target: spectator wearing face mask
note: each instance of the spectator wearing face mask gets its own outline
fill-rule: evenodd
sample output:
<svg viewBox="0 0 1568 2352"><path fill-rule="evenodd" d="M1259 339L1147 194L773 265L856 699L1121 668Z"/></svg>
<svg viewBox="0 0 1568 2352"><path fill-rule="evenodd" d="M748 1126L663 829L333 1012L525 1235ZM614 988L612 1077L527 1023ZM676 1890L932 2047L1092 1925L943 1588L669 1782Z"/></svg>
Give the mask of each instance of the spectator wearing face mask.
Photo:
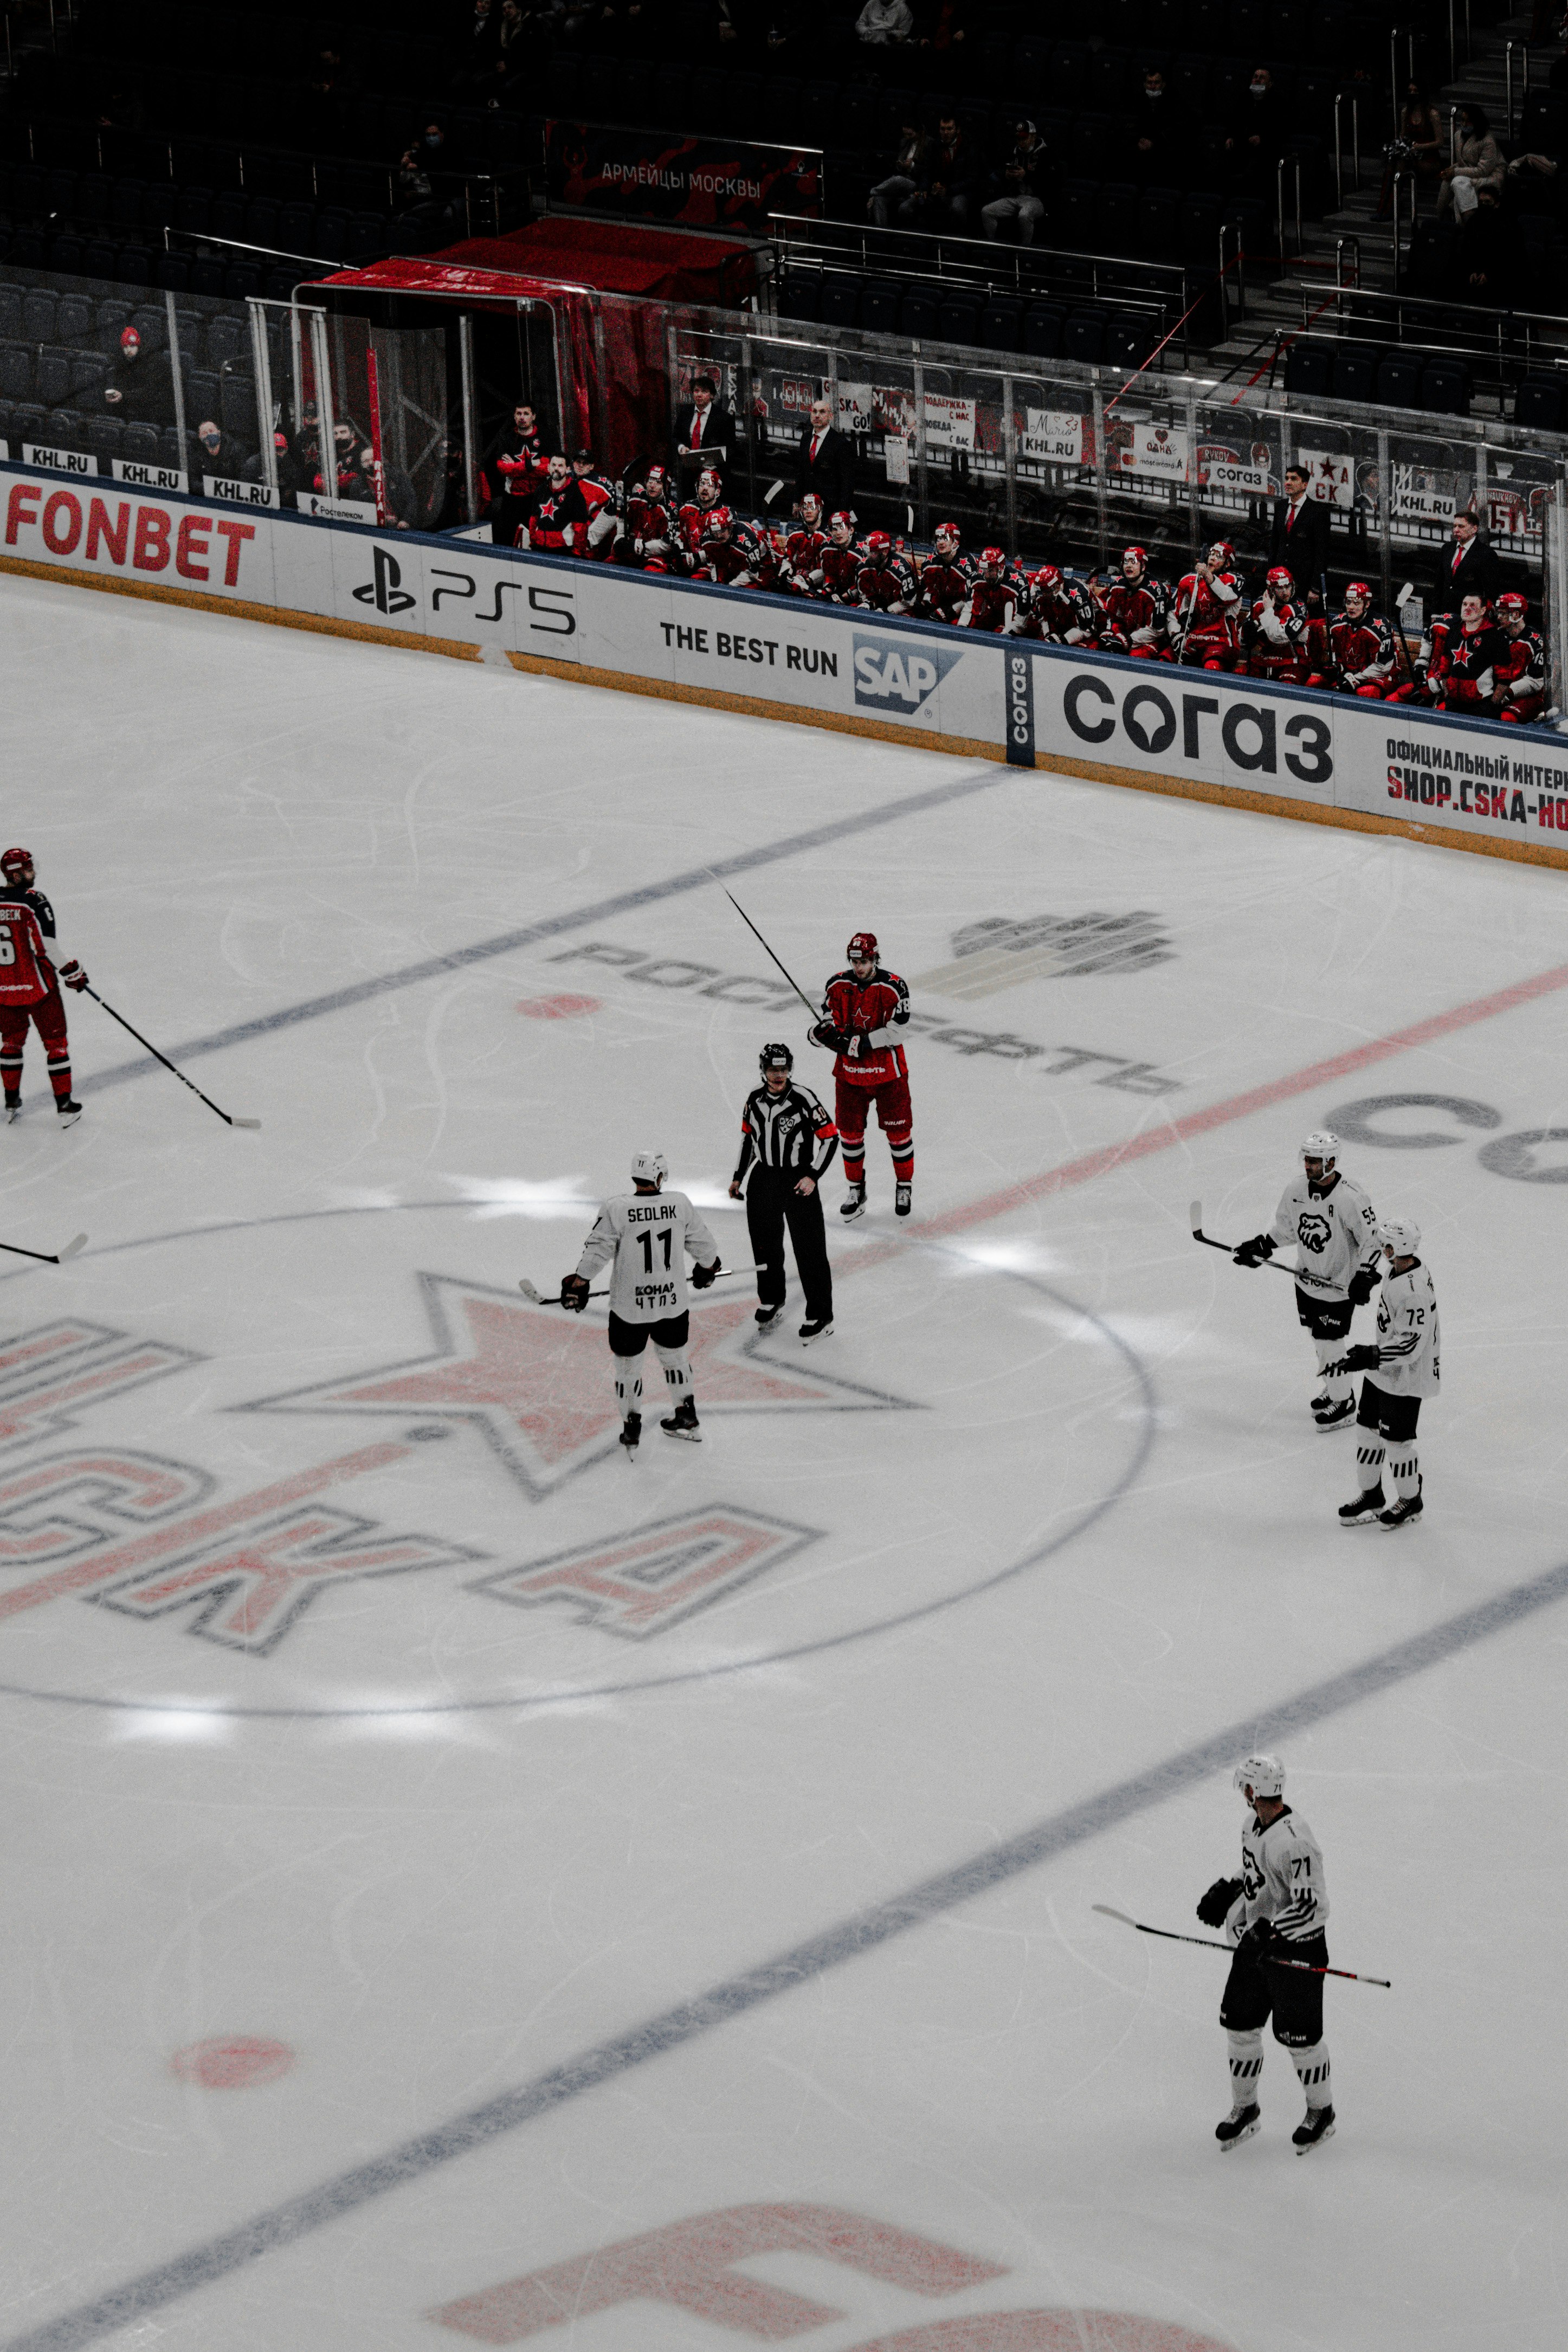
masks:
<svg viewBox="0 0 1568 2352"><path fill-rule="evenodd" d="M382 463L382 488L388 528L414 529L418 519L418 503L412 481L404 472L389 463ZM359 446L354 463L348 470L343 496L374 507L376 491L374 451L368 442Z"/></svg>
<svg viewBox="0 0 1568 2352"><path fill-rule="evenodd" d="M196 426L196 470L199 475L232 480L240 478L246 454L240 444L224 432L213 418L204 418Z"/></svg>
<svg viewBox="0 0 1568 2352"><path fill-rule="evenodd" d="M1039 222L1043 217L1044 203L1039 187L1046 166L1046 151L1033 121L1022 118L1016 123L1014 146L1003 161L991 199L982 208L981 218L985 236L994 240L1009 224L1016 221L1018 244L1026 247L1032 245Z"/></svg>
<svg viewBox="0 0 1568 2352"><path fill-rule="evenodd" d="M1247 89L1233 117L1225 144L1240 184L1260 190L1272 188L1286 133L1283 106L1267 66L1255 66Z"/></svg>
<svg viewBox="0 0 1568 2352"><path fill-rule="evenodd" d="M1158 182L1164 178L1166 161L1172 144L1171 102L1166 89L1163 73L1157 67L1145 71L1143 89L1134 108L1134 174L1141 183Z"/></svg>
<svg viewBox="0 0 1568 2352"><path fill-rule="evenodd" d="M301 470L292 453L288 436L283 430L277 430L273 436L273 453L277 488L281 504L287 507L292 504L301 481ZM266 479L263 456L259 453L244 460L238 478L249 483L261 483Z"/></svg>

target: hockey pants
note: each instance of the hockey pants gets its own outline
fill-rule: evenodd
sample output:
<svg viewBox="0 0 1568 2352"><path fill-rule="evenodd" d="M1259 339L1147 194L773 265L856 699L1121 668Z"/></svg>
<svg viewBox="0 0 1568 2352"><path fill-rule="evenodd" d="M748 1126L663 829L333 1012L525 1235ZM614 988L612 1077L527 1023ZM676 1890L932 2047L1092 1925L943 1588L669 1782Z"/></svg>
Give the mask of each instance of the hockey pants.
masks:
<svg viewBox="0 0 1568 2352"><path fill-rule="evenodd" d="M664 1373L670 1403L677 1407L695 1395L688 1349L689 1315L687 1311L651 1323L630 1323L611 1310L608 1333L612 1360L616 1400L622 1417L643 1411L643 1359L650 1338Z"/></svg>
<svg viewBox="0 0 1568 2352"><path fill-rule="evenodd" d="M29 1023L36 1026L45 1047L47 1070L54 1094L58 1100L70 1097L72 1079L65 1011L57 989L51 989L48 994L32 1004L0 1003L0 1070L6 1096L20 1091L24 1051Z"/></svg>
<svg viewBox="0 0 1568 2352"><path fill-rule="evenodd" d="M831 1276L826 1248L824 1220L820 1188L804 1196L794 1191L798 1177L786 1171L758 1167L752 1172L746 1197L748 1234L758 1270L758 1297L764 1307L782 1306L786 1296L784 1231L788 1225L809 1320L831 1320L833 1311Z"/></svg>
<svg viewBox="0 0 1568 2352"><path fill-rule="evenodd" d="M892 1153L896 1181L912 1181L914 1162L911 1101L907 1078L893 1078L874 1087L855 1086L841 1076L836 1080L835 1121L841 1139L846 1179L857 1186L864 1181L864 1138L869 1108L873 1100Z"/></svg>

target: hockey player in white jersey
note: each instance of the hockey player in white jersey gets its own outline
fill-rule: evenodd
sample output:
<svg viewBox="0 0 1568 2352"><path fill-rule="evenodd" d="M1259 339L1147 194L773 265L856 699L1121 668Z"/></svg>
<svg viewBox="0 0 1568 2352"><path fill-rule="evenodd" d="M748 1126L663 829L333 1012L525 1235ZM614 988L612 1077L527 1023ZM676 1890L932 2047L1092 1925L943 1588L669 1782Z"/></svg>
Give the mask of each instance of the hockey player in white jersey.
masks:
<svg viewBox="0 0 1568 2352"><path fill-rule="evenodd" d="M1440 1340L1438 1311L1430 1271L1417 1255L1420 1229L1408 1220L1387 1220L1378 1229L1387 1269L1377 1310L1378 1341L1352 1347L1334 1369L1348 1374L1366 1370L1357 1415L1359 1492L1337 1515L1347 1528L1375 1520L1388 1529L1408 1525L1421 1517L1424 1500L1415 1437L1422 1400L1439 1393ZM1381 1476L1385 1455L1395 1492L1391 1505L1385 1497Z"/></svg>
<svg viewBox="0 0 1568 2352"><path fill-rule="evenodd" d="M662 1152L638 1152L631 1163L633 1191L607 1199L601 1207L574 1272L561 1278L560 1305L580 1313L586 1303L592 1272L612 1260L609 1325L616 1397L623 1418L620 1442L633 1457L641 1438L643 1354L651 1337L675 1410L660 1425L671 1436L700 1441L688 1349L689 1319L685 1256L693 1256L692 1287L708 1288L721 1269L714 1238L685 1193L663 1191L668 1165Z"/></svg>
<svg viewBox="0 0 1568 2352"><path fill-rule="evenodd" d="M1270 1228L1239 1245L1233 1254L1236 1264L1256 1269L1272 1256L1278 1244L1297 1246L1296 1293L1299 1319L1313 1339L1321 1385L1310 1403L1318 1428L1329 1430L1349 1420L1355 1412L1354 1384L1340 1365L1355 1307L1368 1302L1379 1279L1376 1217L1366 1193L1337 1169L1337 1138L1321 1130L1306 1137L1301 1147L1303 1176L1285 1190Z"/></svg>
<svg viewBox="0 0 1568 2352"><path fill-rule="evenodd" d="M1222 2152L1237 2147L1260 2128L1260 2080L1263 2064L1262 2026L1272 2017L1273 2038L1289 2051L1306 2098L1306 2116L1292 2136L1297 2153L1304 2154L1334 2134L1330 2064L1322 2027L1323 1976L1279 1963L1282 1957L1323 1969L1329 1964L1324 1927L1330 1907L1322 1853L1308 1825L1283 1800L1284 1766L1275 1756L1257 1755L1237 1766L1233 1778L1251 1811L1242 1837L1241 1876L1216 1881L1197 1906L1197 1916L1207 1926L1221 1927L1236 1950L1222 2000L1220 2021L1228 2038L1232 2109L1215 2132Z"/></svg>

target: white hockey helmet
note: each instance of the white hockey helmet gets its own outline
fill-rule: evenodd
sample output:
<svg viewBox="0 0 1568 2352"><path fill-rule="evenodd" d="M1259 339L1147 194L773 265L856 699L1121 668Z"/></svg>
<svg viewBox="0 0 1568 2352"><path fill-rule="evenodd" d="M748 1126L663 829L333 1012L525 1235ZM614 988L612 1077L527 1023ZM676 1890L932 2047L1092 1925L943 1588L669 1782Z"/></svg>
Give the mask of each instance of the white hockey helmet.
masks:
<svg viewBox="0 0 1568 2352"><path fill-rule="evenodd" d="M1338 1139L1329 1131L1318 1130L1308 1134L1300 1148L1303 1163L1310 1159L1318 1159L1325 1171L1337 1163Z"/></svg>
<svg viewBox="0 0 1568 2352"><path fill-rule="evenodd" d="M1267 1754L1256 1754L1236 1766L1233 1777L1234 1785L1239 1791L1249 1792L1252 1797L1277 1800L1282 1795L1286 1769L1280 1759Z"/></svg>
<svg viewBox="0 0 1568 2352"><path fill-rule="evenodd" d="M1407 1219L1389 1219L1382 1222L1378 1228L1378 1243L1395 1257L1416 1255L1421 1237L1420 1229L1414 1222Z"/></svg>
<svg viewBox="0 0 1568 2352"><path fill-rule="evenodd" d="M639 1151L633 1155L631 1164L631 1173L634 1184L648 1184L657 1190L668 1175L668 1164L664 1153L657 1151Z"/></svg>

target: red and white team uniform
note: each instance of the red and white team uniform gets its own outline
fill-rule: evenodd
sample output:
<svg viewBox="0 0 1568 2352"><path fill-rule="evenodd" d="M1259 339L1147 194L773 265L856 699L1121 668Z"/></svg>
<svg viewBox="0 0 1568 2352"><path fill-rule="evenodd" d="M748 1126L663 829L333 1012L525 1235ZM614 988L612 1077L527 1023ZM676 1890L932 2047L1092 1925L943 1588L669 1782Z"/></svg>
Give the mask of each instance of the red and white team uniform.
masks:
<svg viewBox="0 0 1568 2352"><path fill-rule="evenodd" d="M57 1105L74 1115L68 1040L59 980L78 990L88 983L79 963L63 951L54 935L54 916L47 898L31 887L35 872L29 853L19 848L7 851L0 860L5 886L0 892L0 1071L7 1111L18 1113L25 1044L30 1024L37 1028L45 1047L47 1071Z"/></svg>
<svg viewBox="0 0 1568 2352"><path fill-rule="evenodd" d="M1475 622L1464 625L1457 635L1448 635L1430 665L1427 680L1427 692L1437 709L1480 713L1489 707L1495 688L1498 666L1505 659L1511 642L1484 612Z"/></svg>
<svg viewBox="0 0 1568 2352"><path fill-rule="evenodd" d="M1176 585L1168 623L1175 656L1182 664L1214 670L1230 670L1236 667L1241 653L1241 619L1245 609L1242 582L1233 568L1233 549L1222 541L1209 548L1207 565L1183 576Z"/></svg>
<svg viewBox="0 0 1568 2352"><path fill-rule="evenodd" d="M751 585L763 557L756 534L747 523L736 520L727 507L718 506L706 516L697 558L690 576L695 580L731 586Z"/></svg>
<svg viewBox="0 0 1568 2352"><path fill-rule="evenodd" d="M1394 633L1388 622L1371 610L1371 589L1354 583L1347 591L1346 606L1331 619L1327 629L1333 682L1362 698L1385 698L1395 679L1397 653Z"/></svg>
<svg viewBox="0 0 1568 2352"><path fill-rule="evenodd" d="M787 592L806 595L813 594L819 583L821 555L829 543L827 533L814 524L802 520L786 538L778 584Z"/></svg>
<svg viewBox="0 0 1568 2352"><path fill-rule="evenodd" d="M959 554L957 533L937 530L934 551L921 568L917 585L915 609L920 617L956 626L973 593L973 573L967 561Z"/></svg>
<svg viewBox="0 0 1568 2352"><path fill-rule="evenodd" d="M1030 575L1020 593L1015 619L1015 634L1061 645L1097 646L1103 638L1103 620L1100 609L1084 583L1066 580L1057 567L1045 565Z"/></svg>
<svg viewBox="0 0 1568 2352"><path fill-rule="evenodd" d="M762 520L749 526L756 547L751 585L760 591L782 593L784 588L785 535L779 527Z"/></svg>
<svg viewBox="0 0 1568 2352"><path fill-rule="evenodd" d="M894 1033L909 1022L908 992L904 981L880 966L875 935L860 931L851 940L847 952L852 959L873 963L870 976L862 981L852 967L834 974L826 985L821 1022L811 1033L812 1042L834 1049L835 1120L842 1144L846 1179L863 1194L865 1127L873 1103L889 1144L897 1184L905 1189L912 1185L914 1160L911 1105L905 1054ZM899 1213L908 1213L907 1189L900 1192Z"/></svg>
<svg viewBox="0 0 1568 2352"><path fill-rule="evenodd" d="M586 528L587 513L580 485L568 475L561 478L551 477L530 501L528 520L517 535L517 542L537 551L565 553L575 552L575 536L579 524Z"/></svg>
<svg viewBox="0 0 1568 2352"><path fill-rule="evenodd" d="M1500 621L1518 624L1517 630L1505 626L1506 649L1496 663L1494 692L1501 692L1496 711L1502 720L1524 724L1537 719L1546 706L1546 654L1542 635L1527 626L1528 603L1523 596L1511 591L1498 598L1497 610Z"/></svg>
<svg viewBox="0 0 1568 2352"><path fill-rule="evenodd" d="M866 537L862 564L856 582L860 601L868 609L894 615L907 614L913 608L917 588L913 567L902 557L894 553L890 535L875 530Z"/></svg>
<svg viewBox="0 0 1568 2352"><path fill-rule="evenodd" d="M623 531L615 548L615 560L622 563L660 572L667 571L675 529L674 512L668 499L666 478L663 468L653 467L643 481L634 485L627 499Z"/></svg>
<svg viewBox="0 0 1568 2352"><path fill-rule="evenodd" d="M1140 547L1129 547L1124 553L1121 573L1101 594L1100 603L1106 620L1108 642L1113 649L1141 658L1168 658L1167 635L1169 606L1168 590L1150 572L1146 552Z"/></svg>
<svg viewBox="0 0 1568 2352"><path fill-rule="evenodd" d="M1010 634L1018 600L1016 585L1007 575L1005 551L994 547L982 551L978 572L972 586L969 605L962 625L996 634Z"/></svg>
<svg viewBox="0 0 1568 2352"><path fill-rule="evenodd" d="M1248 674L1282 683L1305 683L1312 665L1312 648L1309 630L1309 617L1304 601L1297 603L1291 574L1282 567L1277 567L1267 575L1270 592L1253 603L1247 619Z"/></svg>
<svg viewBox="0 0 1568 2352"><path fill-rule="evenodd" d="M688 500L680 507L676 519L676 546L674 552L677 560L670 564L669 569L681 571L689 575L703 560L703 547L708 520L720 506L716 478L705 476L698 489L712 482L715 494Z"/></svg>
<svg viewBox="0 0 1568 2352"><path fill-rule="evenodd" d="M820 581L814 592L820 600L852 606L860 605L859 577L863 562L863 551L853 537L853 515L841 509L831 520L828 544L822 550L819 565Z"/></svg>
<svg viewBox="0 0 1568 2352"><path fill-rule="evenodd" d="M574 552L595 560L609 561L620 534L621 520L616 510L616 490L614 483L593 470L574 476L582 510L572 535Z"/></svg>

